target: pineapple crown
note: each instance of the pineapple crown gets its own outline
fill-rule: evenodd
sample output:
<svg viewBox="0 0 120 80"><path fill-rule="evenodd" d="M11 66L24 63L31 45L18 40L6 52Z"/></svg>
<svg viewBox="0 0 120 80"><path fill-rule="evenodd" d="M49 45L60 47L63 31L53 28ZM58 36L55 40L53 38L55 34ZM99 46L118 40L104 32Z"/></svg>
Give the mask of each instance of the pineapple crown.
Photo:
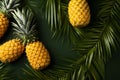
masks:
<svg viewBox="0 0 120 80"><path fill-rule="evenodd" d="M0 3L0 12L1 12L7 15L9 14L9 12L13 11L16 7L20 6L20 0L1 0Z"/></svg>
<svg viewBox="0 0 120 80"><path fill-rule="evenodd" d="M14 27L15 32L16 36L16 37L20 39L24 45L25 45L30 42L34 41L38 38L36 38L36 34L37 32L35 28L36 24L35 23L35 19L33 14L31 10L26 8L24 8L21 10L17 8L17 9L12 12L12 14L15 20L15 22L12 22L12 24Z"/></svg>

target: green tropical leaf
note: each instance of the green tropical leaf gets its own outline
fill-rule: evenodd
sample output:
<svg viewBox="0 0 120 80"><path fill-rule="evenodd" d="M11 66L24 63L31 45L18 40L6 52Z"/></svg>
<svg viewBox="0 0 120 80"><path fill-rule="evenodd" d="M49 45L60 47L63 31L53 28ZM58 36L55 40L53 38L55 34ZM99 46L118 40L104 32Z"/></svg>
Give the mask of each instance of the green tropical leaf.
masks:
<svg viewBox="0 0 120 80"><path fill-rule="evenodd" d="M14 80L12 78L14 77L9 74L8 73L12 71L9 71L6 69L5 68L7 64L0 63L0 80L9 80L7 79L12 80Z"/></svg>
<svg viewBox="0 0 120 80"><path fill-rule="evenodd" d="M52 31L53 35L52 34L52 38L59 38L63 37L67 36L66 37L69 42L69 39L71 43L71 41L74 42L75 42L77 36L77 38L81 38L84 37L82 30L81 30L77 28L77 29L72 27L69 22L68 18L67 9L69 0L68 2L68 0L64 1L59 0L55 1L57 0L46 0L42 1L36 0L36 2L32 0L28 0L28 2L27 2L29 7L33 8L33 11L43 16L41 18L45 19L47 21L51 31ZM36 12L34 8L36 8L37 6L37 12ZM64 42L65 40L66 42L66 38L64 41L64 38L63 39Z"/></svg>
<svg viewBox="0 0 120 80"><path fill-rule="evenodd" d="M30 80L32 78L34 80L45 80L43 79L48 80L52 80L50 78L46 76L40 71L39 72L32 69L30 66L26 65L27 66L27 70L25 69L22 70L27 74L28 74L25 79L26 80Z"/></svg>

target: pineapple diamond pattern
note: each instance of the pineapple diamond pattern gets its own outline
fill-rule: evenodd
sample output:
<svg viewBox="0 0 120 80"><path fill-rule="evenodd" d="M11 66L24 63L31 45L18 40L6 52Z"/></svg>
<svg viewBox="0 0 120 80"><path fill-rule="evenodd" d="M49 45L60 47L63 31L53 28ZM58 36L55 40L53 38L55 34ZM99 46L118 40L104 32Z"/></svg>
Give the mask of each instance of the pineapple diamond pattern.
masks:
<svg viewBox="0 0 120 80"><path fill-rule="evenodd" d="M9 20L7 19L3 13L0 13L0 38L3 36L6 31L9 24Z"/></svg>
<svg viewBox="0 0 120 80"><path fill-rule="evenodd" d="M69 2L68 9L68 13L70 21L70 22L74 27L81 26L86 26L90 21L90 12L88 4L85 0L72 0Z"/></svg>
<svg viewBox="0 0 120 80"><path fill-rule="evenodd" d="M19 40L14 39L12 40L11 40L5 43L1 46L0 47L0 58L1 62L5 63L14 61L18 58L20 57L24 50L24 46L21 44Z"/></svg>
<svg viewBox="0 0 120 80"><path fill-rule="evenodd" d="M47 50L41 42L37 41L35 42L33 42L27 45L26 48L26 55L30 64L33 68L37 70L42 69L49 65L50 63L50 56Z"/></svg>

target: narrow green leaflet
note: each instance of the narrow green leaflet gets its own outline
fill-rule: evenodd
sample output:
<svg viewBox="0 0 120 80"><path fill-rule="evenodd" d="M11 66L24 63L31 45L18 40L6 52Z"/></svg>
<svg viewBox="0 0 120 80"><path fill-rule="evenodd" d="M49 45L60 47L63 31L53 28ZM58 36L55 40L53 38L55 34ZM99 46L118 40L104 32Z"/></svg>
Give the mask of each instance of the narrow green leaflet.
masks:
<svg viewBox="0 0 120 80"><path fill-rule="evenodd" d="M8 75L9 71L6 69L5 68L7 64L1 63L0 64L0 80L9 80L7 79L12 80L13 76L12 77L9 73Z"/></svg>

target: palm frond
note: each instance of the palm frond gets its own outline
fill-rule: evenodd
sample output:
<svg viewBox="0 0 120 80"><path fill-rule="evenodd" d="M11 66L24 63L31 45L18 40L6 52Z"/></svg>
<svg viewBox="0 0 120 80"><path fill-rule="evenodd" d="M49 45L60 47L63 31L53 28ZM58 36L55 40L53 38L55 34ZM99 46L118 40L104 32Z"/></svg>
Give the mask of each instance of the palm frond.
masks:
<svg viewBox="0 0 120 80"><path fill-rule="evenodd" d="M119 43L120 43L119 32L120 28L120 24L116 21L120 19L119 10L120 12L119 6L120 8L120 2L117 0L113 0L111 1L106 1L104 2L100 5L101 9L98 16L98 21L95 22L94 26L90 25L92 26L90 28L86 28L85 32L88 37L88 38L83 40L83 41L77 43L77 48L75 49L87 57L85 59L85 64L88 70L90 70L90 74L88 75L92 75L94 79L95 80L99 80L104 79L104 66L106 62L112 55L112 51L114 50L114 51L118 48L119 48L118 42ZM100 75L101 77L101 78L99 77Z"/></svg>
<svg viewBox="0 0 120 80"><path fill-rule="evenodd" d="M30 66L26 64L26 68L21 69L25 72L26 75L27 73L25 80L31 80L29 79L38 80L45 80L43 79L48 80L53 80L51 78L47 76L43 73L40 71L33 70Z"/></svg>
<svg viewBox="0 0 120 80"><path fill-rule="evenodd" d="M0 63L0 80L9 80L7 79L12 80L13 77L9 74L8 75L9 71L6 69L5 68L7 65L8 64Z"/></svg>
<svg viewBox="0 0 120 80"><path fill-rule="evenodd" d="M36 12L34 8L36 8L37 9L37 13L40 13L38 14L43 16L41 18L45 19L47 21L51 31L52 31L53 35L52 34L52 38L59 38L64 37L62 38L64 42L65 40L66 42L66 37L69 42L69 40L73 42L74 42L76 38L80 39L81 38L84 36L82 30L81 30L77 28L73 28L70 24L68 19L68 15L67 10L69 0L63 1L59 0L55 1L57 0L47 0L39 1L37 0L36 2L31 0L29 1L28 2L28 6L32 7L30 8L34 7L33 10L35 12ZM37 5L37 8L36 7L35 5Z"/></svg>

